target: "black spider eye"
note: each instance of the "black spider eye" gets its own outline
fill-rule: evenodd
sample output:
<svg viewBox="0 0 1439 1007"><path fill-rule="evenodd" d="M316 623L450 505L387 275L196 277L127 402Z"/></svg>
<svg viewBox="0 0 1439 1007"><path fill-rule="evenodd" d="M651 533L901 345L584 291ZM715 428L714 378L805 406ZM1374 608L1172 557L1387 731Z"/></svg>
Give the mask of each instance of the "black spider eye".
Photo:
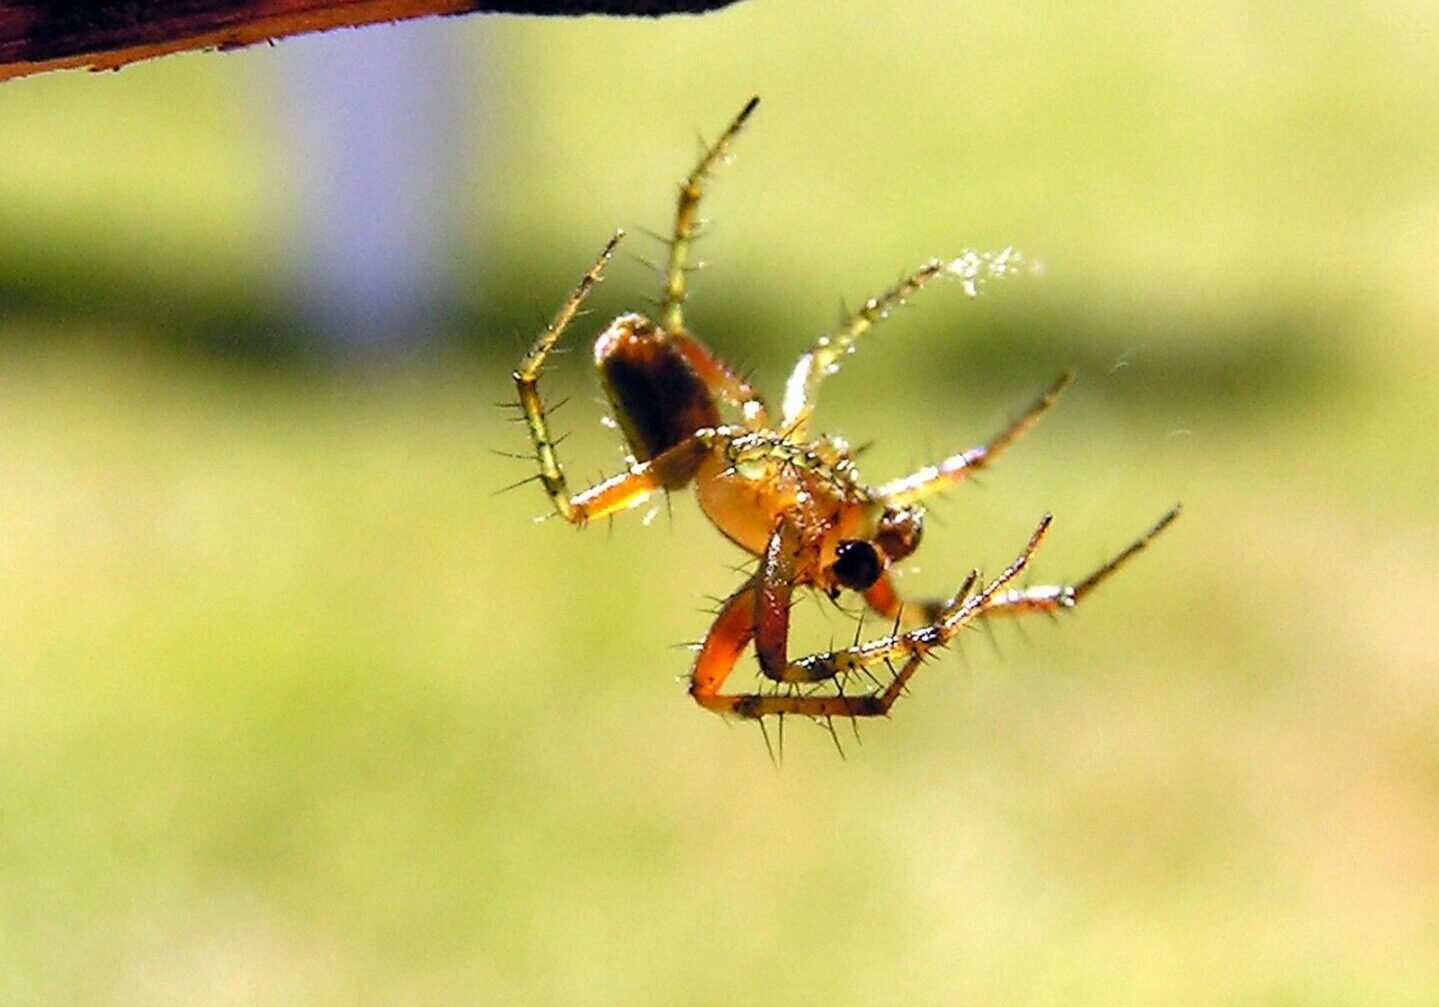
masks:
<svg viewBox="0 0 1439 1007"><path fill-rule="evenodd" d="M883 565L876 549L869 542L857 540L843 540L836 547L836 558L832 568L836 580L845 587L857 591L866 590L877 581L883 569Z"/></svg>

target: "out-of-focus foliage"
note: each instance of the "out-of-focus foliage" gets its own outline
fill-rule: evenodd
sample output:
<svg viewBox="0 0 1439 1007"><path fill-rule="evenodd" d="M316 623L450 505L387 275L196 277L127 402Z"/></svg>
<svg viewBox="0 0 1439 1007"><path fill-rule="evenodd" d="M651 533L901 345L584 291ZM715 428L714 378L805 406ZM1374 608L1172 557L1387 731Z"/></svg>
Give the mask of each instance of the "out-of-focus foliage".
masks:
<svg viewBox="0 0 1439 1007"><path fill-rule="evenodd" d="M282 101L272 52L176 58L110 75L38 77L0 87L0 959L0 1003L1134 1003L1425 1004L1439 998L1439 557L1434 505L1439 257L1439 19L1423 6L846 5L758 0L713 17L663 23L454 21L451 44L475 53L475 173L453 279L457 327L431 358L331 371L293 359L287 266L300 191L270 113ZM615 227L664 230L676 178L748 95L765 101L715 186L690 315L698 331L776 392L785 366L835 315L929 255L1016 244L1046 269L968 300L956 286L932 291L885 326L825 389L822 424L871 447L863 469L879 478L982 437L1071 362L1081 377L1064 402L992 475L939 507L907 587L941 592L975 563L997 570L1045 509L1057 515L1037 576L1080 574L1180 498L1188 513L1167 537L1071 618L978 634L924 673L891 722L867 725L842 764L824 732L790 724L784 770L771 769L757 732L700 714L676 681L705 622L702 597L731 590L735 557L684 498L670 515L581 533L547 523L534 487L491 496L528 470L485 449L522 450L522 432L495 409L520 346ZM553 377L575 481L618 460L591 404L582 348ZM591 324L654 293L647 270L621 261L597 297ZM809 642L849 637L854 625L825 605L801 606Z"/></svg>

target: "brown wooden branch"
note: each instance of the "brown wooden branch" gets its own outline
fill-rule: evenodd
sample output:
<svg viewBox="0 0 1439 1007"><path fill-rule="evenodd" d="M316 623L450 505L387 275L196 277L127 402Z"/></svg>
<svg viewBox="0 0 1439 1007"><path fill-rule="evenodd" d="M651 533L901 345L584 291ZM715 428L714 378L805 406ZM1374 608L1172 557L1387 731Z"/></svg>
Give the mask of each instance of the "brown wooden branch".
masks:
<svg viewBox="0 0 1439 1007"><path fill-rule="evenodd" d="M672 13L699 13L731 4L736 0L122 0L0 0L0 81L46 70L83 67L95 70L114 69L135 61L184 50L234 48L303 33L425 16L486 12L549 15L603 14L657 16Z"/></svg>

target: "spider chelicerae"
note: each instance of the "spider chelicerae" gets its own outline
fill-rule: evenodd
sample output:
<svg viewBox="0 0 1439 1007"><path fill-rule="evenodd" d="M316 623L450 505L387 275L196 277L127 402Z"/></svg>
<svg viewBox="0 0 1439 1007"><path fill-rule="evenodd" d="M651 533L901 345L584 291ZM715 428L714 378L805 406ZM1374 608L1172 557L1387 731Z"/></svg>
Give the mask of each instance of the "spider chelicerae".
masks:
<svg viewBox="0 0 1439 1007"><path fill-rule="evenodd" d="M1066 373L1004 430L983 444L876 487L862 483L846 443L835 437L810 438L809 426L820 386L865 333L923 286L945 275L958 276L972 295L981 279L1011 271L1016 260L1009 252L930 261L886 292L869 300L802 355L787 381L777 421L756 389L687 330L684 317L689 259L704 182L723 159L759 101L754 97L700 159L680 188L657 322L631 312L616 318L594 343L594 362L633 460L627 471L571 495L537 386L543 364L600 278L624 232L616 232L513 374L538 465L538 478L560 516L576 526L641 505L654 494L693 486L701 509L722 534L759 560L754 573L723 604L697 652L688 692L706 710L747 718L794 715L818 718L884 716L922 662L978 619L1071 609L1170 525L1181 512L1177 505L1120 553L1074 584L1016 586L1052 524L1046 513L1016 558L992 580L971 571L950 599L905 603L896 592L891 571L920 545L926 499L947 490L987 465L1046 413L1073 375ZM887 636L793 659L787 650L792 596L806 586L836 598L850 590L894 626ZM751 643L772 690L736 693L722 691L743 650Z"/></svg>

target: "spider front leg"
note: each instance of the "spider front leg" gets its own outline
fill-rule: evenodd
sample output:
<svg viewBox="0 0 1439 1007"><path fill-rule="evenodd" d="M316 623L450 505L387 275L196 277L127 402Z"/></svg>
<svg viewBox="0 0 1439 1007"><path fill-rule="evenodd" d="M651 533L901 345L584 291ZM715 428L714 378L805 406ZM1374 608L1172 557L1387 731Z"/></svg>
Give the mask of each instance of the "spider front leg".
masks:
<svg viewBox="0 0 1439 1007"><path fill-rule="evenodd" d="M760 590L752 581L726 601L702 645L691 674L690 694L701 707L721 715L732 715L750 719L792 713L810 717L869 716L883 714L872 696L804 696L755 693L729 694L720 692L739 658L756 633L756 609Z"/></svg>
<svg viewBox="0 0 1439 1007"><path fill-rule="evenodd" d="M691 695L706 709L748 718L791 714L816 718L885 716L925 657L948 644L1021 574L1046 534L1052 518L1044 516L1020 556L977 594L969 594L978 578L974 572L928 626L836 651L809 656L787 664L774 678L794 686L834 681L842 691L831 695L723 694L719 691L737 659L755 633L758 584L753 581L727 601L700 650L692 676ZM857 672L872 676L868 669L882 663L891 669L902 662L886 687L868 694L847 695L842 692L843 684Z"/></svg>
<svg viewBox="0 0 1439 1007"><path fill-rule="evenodd" d="M972 571L953 597L942 606L931 622L908 632L895 634L840 650L810 656L792 663L787 670L788 680L820 682L834 680L841 686L858 672L873 680L872 667L883 664L892 676L888 685L874 693L852 698L841 695L835 698L848 700L856 712L852 716L884 716L905 689L910 678L932 652L945 647L976 618L1020 576L1043 541L1052 522L1052 516L1047 514L1039 522L1021 554L1003 571L975 594L969 593L978 581L978 571ZM824 697L775 697L803 702ZM773 712L792 712L781 705Z"/></svg>
<svg viewBox="0 0 1439 1007"><path fill-rule="evenodd" d="M1079 602L1147 546L1179 517L1183 508L1178 504L1167 512L1148 530L1132 542L1122 551L1074 584L1039 585L1022 588L1008 588L991 597L979 614L984 618L1003 615L1021 615L1039 612L1051 613L1075 607ZM904 612L923 613L924 621L933 621L944 604L932 601L906 602L899 599L887 572L864 595L868 606L883 617L899 620Z"/></svg>
<svg viewBox="0 0 1439 1007"><path fill-rule="evenodd" d="M752 583L730 598L701 650L691 692L707 709L749 718L789 714L813 717L861 717L886 715L928 655L945 646L976 619L1070 608L1146 547L1178 517L1182 509L1177 505L1121 552L1075 584L1012 588L1046 535L1052 519L1046 514L1022 552L1005 570L976 593L970 594L978 575L972 572L952 599L936 606L930 621L917 629L790 662L779 675L769 675L779 681L796 684L836 682L841 691L832 695L721 695L718 691L738 657L755 632L754 616L758 587ZM858 673L873 679L876 665L883 665L892 673L889 683L868 694L844 695L843 684ZM895 608L883 614L898 618L898 599L890 592Z"/></svg>
<svg viewBox="0 0 1439 1007"><path fill-rule="evenodd" d="M754 639L759 665L766 676L781 682L786 668L789 619L796 567L804 538L800 522L788 515L781 517L770 537L754 578L726 601L705 639L691 675L691 694L701 706L719 713L738 712L752 696L720 695L720 690L745 647Z"/></svg>
<svg viewBox="0 0 1439 1007"><path fill-rule="evenodd" d="M790 516L782 516L769 540L756 575L758 591L756 602L756 653L762 672L779 682L788 663L787 652L790 613L796 569L803 544L803 535L799 521Z"/></svg>
<svg viewBox="0 0 1439 1007"><path fill-rule="evenodd" d="M1122 551L1073 585L1043 585L1006 590L993 598L982 613L985 618L994 615L1020 615L1038 612L1052 613L1060 610L1072 608L1131 559L1144 549L1179 517L1183 507L1177 503L1159 519L1151 528L1132 542Z"/></svg>

